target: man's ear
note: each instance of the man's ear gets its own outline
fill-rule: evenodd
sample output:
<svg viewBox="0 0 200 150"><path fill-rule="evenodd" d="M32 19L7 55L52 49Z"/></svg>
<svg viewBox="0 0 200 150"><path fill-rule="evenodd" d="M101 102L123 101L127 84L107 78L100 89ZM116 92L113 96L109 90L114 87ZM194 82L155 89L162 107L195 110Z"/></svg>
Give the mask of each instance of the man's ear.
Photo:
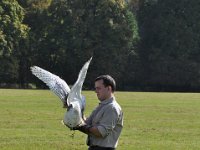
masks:
<svg viewBox="0 0 200 150"><path fill-rule="evenodd" d="M110 86L108 86L109 91L113 92L112 91L112 87Z"/></svg>

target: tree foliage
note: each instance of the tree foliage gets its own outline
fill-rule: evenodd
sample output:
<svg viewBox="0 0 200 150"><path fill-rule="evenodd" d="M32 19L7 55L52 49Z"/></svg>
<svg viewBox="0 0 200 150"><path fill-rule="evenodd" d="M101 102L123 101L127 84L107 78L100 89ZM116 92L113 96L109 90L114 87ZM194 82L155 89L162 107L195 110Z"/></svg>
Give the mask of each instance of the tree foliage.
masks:
<svg viewBox="0 0 200 150"><path fill-rule="evenodd" d="M20 43L21 41L26 39L28 35L28 33L29 27L22 23L24 16L24 12L22 7L18 4L16 0L1 0L0 3L0 75L1 79L0 82L10 82L15 82L18 78L18 66L19 68L17 56L16 58L14 54L14 53L18 53L18 52L20 48Z"/></svg>
<svg viewBox="0 0 200 150"><path fill-rule="evenodd" d="M142 66L146 70L141 70L140 74L144 74L143 77L144 84L151 86L156 86L160 89L166 90L180 89L185 90L194 89L199 86L200 78L200 74L199 70L200 66L199 36L200 34L199 30L200 25L195 21L200 19L200 15L198 10L200 6L199 2L194 0L191 1L185 0L180 1L176 0L159 0L157 1L152 0L148 1L142 1L138 18L140 29L141 40L140 51L139 50L141 61Z"/></svg>
<svg viewBox="0 0 200 150"><path fill-rule="evenodd" d="M37 60L40 64L39 65L51 70L53 70L65 78L70 82L73 83L82 65L89 57L93 56L93 62L94 64L91 72L92 76L87 78L94 78L94 76L104 73L112 74L114 76L118 79L123 75L124 69L124 65L126 65L126 58L135 40L138 36L137 31L137 24L133 15L125 6L121 1L111 1L104 0L100 1L94 0L75 1L69 0L53 0L48 8L39 15L45 19L44 25L42 22L38 28L40 29L38 35L40 35L37 48L38 52Z"/></svg>
<svg viewBox="0 0 200 150"><path fill-rule="evenodd" d="M199 11L200 7L200 2L193 0L125 0L41 0L18 0L19 4L14 0L2 0L0 3L0 75L1 79L0 83L13 83L17 82L26 87L29 82L37 82L38 85L44 86L31 75L29 68L32 65L37 65L63 77L70 85L74 83L81 68L84 62L93 56L93 60L91 64L85 85L91 88L93 79L100 74L111 74L117 81L118 89L138 90L185 91L200 91L200 74L199 70L200 66L200 44L199 40L200 34L200 25L198 21L200 17Z"/></svg>
<svg viewBox="0 0 200 150"><path fill-rule="evenodd" d="M27 35L28 27L22 23L22 22L24 15L23 8L18 4L16 0L3 0L1 1L0 2L0 55L8 55L14 50L18 47L18 42L22 39L27 37Z"/></svg>

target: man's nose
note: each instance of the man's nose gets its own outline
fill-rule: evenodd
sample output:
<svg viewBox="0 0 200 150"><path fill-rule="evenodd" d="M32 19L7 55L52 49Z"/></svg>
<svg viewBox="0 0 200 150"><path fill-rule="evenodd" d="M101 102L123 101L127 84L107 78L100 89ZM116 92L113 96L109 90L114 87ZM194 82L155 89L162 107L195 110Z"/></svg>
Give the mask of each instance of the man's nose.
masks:
<svg viewBox="0 0 200 150"><path fill-rule="evenodd" d="M95 93L98 93L100 91L97 89L95 89Z"/></svg>

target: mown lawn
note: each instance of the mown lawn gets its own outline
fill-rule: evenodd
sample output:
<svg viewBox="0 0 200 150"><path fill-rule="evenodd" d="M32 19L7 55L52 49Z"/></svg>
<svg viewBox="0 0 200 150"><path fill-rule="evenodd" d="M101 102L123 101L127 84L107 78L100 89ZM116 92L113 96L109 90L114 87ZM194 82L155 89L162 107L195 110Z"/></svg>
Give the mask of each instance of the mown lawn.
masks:
<svg viewBox="0 0 200 150"><path fill-rule="evenodd" d="M138 92L116 92L116 96L124 111L124 128L119 143L118 150L195 150L200 149L200 93L160 93ZM62 107L60 100L49 90L14 90L0 89L0 150L86 150L87 148L85 143L86 135L76 131L73 138L73 132L61 124L61 121L65 111ZM83 94L87 97L86 117L90 114L93 109L98 103L95 93L91 91L84 91Z"/></svg>

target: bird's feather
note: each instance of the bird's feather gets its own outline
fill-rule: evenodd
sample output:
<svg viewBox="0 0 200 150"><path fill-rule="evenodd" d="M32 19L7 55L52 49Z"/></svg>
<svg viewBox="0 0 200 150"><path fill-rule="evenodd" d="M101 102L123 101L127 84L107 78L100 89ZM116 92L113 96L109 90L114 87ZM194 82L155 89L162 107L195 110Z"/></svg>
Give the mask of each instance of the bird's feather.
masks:
<svg viewBox="0 0 200 150"><path fill-rule="evenodd" d="M47 86L61 99L63 103L67 101L66 100L70 91L70 89L67 83L62 79L58 76L53 74L48 71L41 68L37 66L33 66L32 68L31 66L31 70L33 74L45 83L46 83Z"/></svg>
<svg viewBox="0 0 200 150"><path fill-rule="evenodd" d="M86 77L87 71L90 63L92 59L92 56L84 65L80 71L78 77L78 78L74 85L72 86L71 91L69 94L68 98L68 102L69 104L75 102L73 101L78 101L80 103L81 109L84 109L85 105L85 101L81 94L82 88L83 83Z"/></svg>

